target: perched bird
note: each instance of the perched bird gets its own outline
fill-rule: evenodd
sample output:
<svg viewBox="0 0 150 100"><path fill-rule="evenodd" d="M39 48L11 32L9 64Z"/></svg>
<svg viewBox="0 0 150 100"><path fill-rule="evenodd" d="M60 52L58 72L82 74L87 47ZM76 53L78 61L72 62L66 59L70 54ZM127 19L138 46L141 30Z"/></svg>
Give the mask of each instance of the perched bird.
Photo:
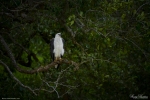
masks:
<svg viewBox="0 0 150 100"><path fill-rule="evenodd" d="M57 33L55 36L55 38L52 38L50 41L50 51L51 57L53 60L54 61L61 60L61 59L64 54L64 40L61 36L61 33ZM59 66L59 64L55 65L55 68L58 68Z"/></svg>

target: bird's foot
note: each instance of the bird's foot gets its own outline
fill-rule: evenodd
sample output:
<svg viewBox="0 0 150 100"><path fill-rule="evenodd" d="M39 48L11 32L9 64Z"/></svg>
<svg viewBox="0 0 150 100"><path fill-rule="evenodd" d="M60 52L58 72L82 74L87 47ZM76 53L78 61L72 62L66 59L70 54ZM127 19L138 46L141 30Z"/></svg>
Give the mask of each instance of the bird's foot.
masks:
<svg viewBox="0 0 150 100"><path fill-rule="evenodd" d="M55 62L61 62L62 60L62 58L60 57L56 57L54 61Z"/></svg>
<svg viewBox="0 0 150 100"><path fill-rule="evenodd" d="M59 61L62 61L62 59L63 58L59 57Z"/></svg>

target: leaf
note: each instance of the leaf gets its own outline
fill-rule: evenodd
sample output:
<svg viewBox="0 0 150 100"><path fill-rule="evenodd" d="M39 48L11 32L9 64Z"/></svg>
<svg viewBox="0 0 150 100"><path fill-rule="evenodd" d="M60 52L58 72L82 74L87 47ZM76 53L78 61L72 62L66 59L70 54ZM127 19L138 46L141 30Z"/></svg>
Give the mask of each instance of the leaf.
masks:
<svg viewBox="0 0 150 100"><path fill-rule="evenodd" d="M121 18L124 19L126 16L126 14L122 14Z"/></svg>
<svg viewBox="0 0 150 100"><path fill-rule="evenodd" d="M80 14L81 18L83 16L83 12L81 10Z"/></svg>
<svg viewBox="0 0 150 100"><path fill-rule="evenodd" d="M71 27L74 23L73 19L70 23L70 25Z"/></svg>

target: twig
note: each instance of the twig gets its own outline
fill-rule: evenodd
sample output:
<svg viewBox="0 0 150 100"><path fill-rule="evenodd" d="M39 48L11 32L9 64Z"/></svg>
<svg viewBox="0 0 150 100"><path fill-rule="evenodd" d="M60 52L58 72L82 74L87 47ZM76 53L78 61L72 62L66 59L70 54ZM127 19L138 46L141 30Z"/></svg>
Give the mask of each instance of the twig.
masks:
<svg viewBox="0 0 150 100"><path fill-rule="evenodd" d="M113 64L114 64L114 63L108 60L98 59L92 59L92 61L102 61L107 62ZM86 60L80 63L79 66L83 64L91 61L91 59L87 59L89 60Z"/></svg>
<svg viewBox="0 0 150 100"><path fill-rule="evenodd" d="M57 82L52 82L56 84L54 88L54 86L50 86L49 83L44 80L40 77L40 78L48 87L54 89L52 91L44 90L50 92L51 93L55 91L59 99L59 96L60 98L58 91L56 90L57 86ZM57 80L58 80L58 79L57 78Z"/></svg>
<svg viewBox="0 0 150 100"><path fill-rule="evenodd" d="M132 41L124 37L124 40L126 40L130 42L140 50L145 56L146 57L147 57L146 54L143 49L142 49L136 44Z"/></svg>

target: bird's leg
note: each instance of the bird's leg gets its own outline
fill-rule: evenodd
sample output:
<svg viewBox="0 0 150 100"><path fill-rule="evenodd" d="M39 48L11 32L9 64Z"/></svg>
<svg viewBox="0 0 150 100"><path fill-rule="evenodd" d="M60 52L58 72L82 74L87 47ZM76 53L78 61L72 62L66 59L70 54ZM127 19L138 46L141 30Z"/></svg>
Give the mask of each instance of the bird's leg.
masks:
<svg viewBox="0 0 150 100"><path fill-rule="evenodd" d="M56 56L54 62L56 62L58 58Z"/></svg>
<svg viewBox="0 0 150 100"><path fill-rule="evenodd" d="M54 62L57 63L62 61L61 57L55 57L55 58Z"/></svg>
<svg viewBox="0 0 150 100"><path fill-rule="evenodd" d="M62 59L63 58L59 57L59 60L62 61Z"/></svg>
<svg viewBox="0 0 150 100"><path fill-rule="evenodd" d="M62 58L60 57L56 57L54 61L54 62L61 61L62 61Z"/></svg>

